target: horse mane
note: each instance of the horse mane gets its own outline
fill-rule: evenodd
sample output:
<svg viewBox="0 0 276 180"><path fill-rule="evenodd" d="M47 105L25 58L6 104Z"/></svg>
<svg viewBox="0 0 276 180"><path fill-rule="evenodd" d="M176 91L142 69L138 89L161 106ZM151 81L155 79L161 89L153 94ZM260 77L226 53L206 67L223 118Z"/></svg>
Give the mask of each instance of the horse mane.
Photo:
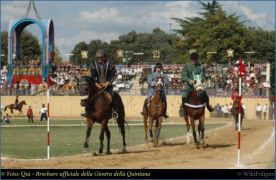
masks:
<svg viewBox="0 0 276 180"><path fill-rule="evenodd" d="M93 96L95 94L99 91L95 84L95 82L93 78L89 76L82 76L82 79L84 79L84 81L89 83L91 86L90 92Z"/></svg>

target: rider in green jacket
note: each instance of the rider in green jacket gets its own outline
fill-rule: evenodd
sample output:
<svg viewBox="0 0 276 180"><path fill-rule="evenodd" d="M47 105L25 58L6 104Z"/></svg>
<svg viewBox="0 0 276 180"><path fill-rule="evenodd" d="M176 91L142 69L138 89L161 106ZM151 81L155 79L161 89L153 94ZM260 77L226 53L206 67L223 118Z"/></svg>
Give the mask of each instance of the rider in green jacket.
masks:
<svg viewBox="0 0 276 180"><path fill-rule="evenodd" d="M195 80L194 77L196 75L200 75L202 82L203 83L205 79L205 70L203 66L198 60L198 53L196 52L192 52L191 54L191 58L192 62L188 64L185 65L182 72L182 79L186 84L186 85L183 92L182 101L184 109L184 117L187 117L187 113L184 103L187 103L189 95L192 90L193 85ZM206 92L207 91L204 91L203 96L204 102L206 102L207 109L211 112L214 110L210 105L209 102L209 98Z"/></svg>

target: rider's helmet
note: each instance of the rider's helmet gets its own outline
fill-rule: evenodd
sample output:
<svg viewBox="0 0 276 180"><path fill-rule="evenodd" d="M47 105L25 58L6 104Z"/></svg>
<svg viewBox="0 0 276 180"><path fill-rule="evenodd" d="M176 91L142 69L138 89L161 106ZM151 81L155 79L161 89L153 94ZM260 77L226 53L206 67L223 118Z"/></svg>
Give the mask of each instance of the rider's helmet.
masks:
<svg viewBox="0 0 276 180"><path fill-rule="evenodd" d="M154 73L158 67L159 68L163 69L163 67L161 63L156 63L155 67L154 68Z"/></svg>
<svg viewBox="0 0 276 180"><path fill-rule="evenodd" d="M98 58L99 57L106 57L106 53L104 49L98 49L96 53L96 57Z"/></svg>
<svg viewBox="0 0 276 180"><path fill-rule="evenodd" d="M193 54L192 52L190 56L191 60L198 60L199 55L198 54L197 52L193 52Z"/></svg>

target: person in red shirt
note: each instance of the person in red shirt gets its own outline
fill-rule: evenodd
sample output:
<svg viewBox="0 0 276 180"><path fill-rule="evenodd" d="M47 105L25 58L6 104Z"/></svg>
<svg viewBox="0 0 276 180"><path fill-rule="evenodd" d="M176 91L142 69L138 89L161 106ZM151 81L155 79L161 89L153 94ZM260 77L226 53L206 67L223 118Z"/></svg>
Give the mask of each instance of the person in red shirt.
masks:
<svg viewBox="0 0 276 180"><path fill-rule="evenodd" d="M27 111L28 122L31 123L35 122L33 120L33 112L31 107L30 105Z"/></svg>

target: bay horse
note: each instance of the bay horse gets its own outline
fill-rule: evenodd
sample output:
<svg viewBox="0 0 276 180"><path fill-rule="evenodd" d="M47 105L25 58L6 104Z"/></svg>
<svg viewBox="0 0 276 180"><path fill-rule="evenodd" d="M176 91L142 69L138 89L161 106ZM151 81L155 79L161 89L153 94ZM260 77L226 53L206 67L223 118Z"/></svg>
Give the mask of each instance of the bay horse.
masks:
<svg viewBox="0 0 276 180"><path fill-rule="evenodd" d="M194 140L194 142L197 145L201 144L205 145L204 134L205 112L205 108L206 104L203 99L202 97L205 92L203 86L200 76L201 75L194 75L194 81L195 81L194 85L191 85L192 89L190 93L188 98L187 103L183 103L183 108L186 108L188 116L189 117L184 117L185 123L186 121L187 135L187 143L191 143L189 138L191 133L190 132L190 127L192 127L192 131ZM199 134L198 139L197 139L195 127L195 120L199 120L198 128L198 132Z"/></svg>
<svg viewBox="0 0 276 180"><path fill-rule="evenodd" d="M10 104L6 106L5 105L4 111L8 110L6 109L9 108L11 113L13 114L13 110L15 110L19 111L19 115L22 115L23 117L23 110L22 112L23 105L27 105L25 100L23 100L19 103L18 104L16 108L15 104Z"/></svg>
<svg viewBox="0 0 276 180"><path fill-rule="evenodd" d="M85 106L86 103L88 108L89 107L86 118L87 125L86 136L84 144L85 151L89 147L88 140L91 134L92 128L95 122L100 123L101 127L99 139L100 139L100 144L99 153L103 153L103 149L104 133L106 134L107 140L107 149L106 154L111 154L110 147L110 141L111 133L108 127L108 120L112 118L112 113L111 96L107 93L102 90L100 90L96 87L95 82L90 76L84 76L79 79L77 87L81 100L81 106ZM123 141L123 152L126 152L125 129L125 115L124 106L121 98L118 93L114 92L113 99L116 103L118 115L116 118L118 126L120 129Z"/></svg>
<svg viewBox="0 0 276 180"><path fill-rule="evenodd" d="M148 138L147 133L149 128L150 137L151 137L155 147L158 143L161 130L163 118L165 113L165 103L162 98L161 94L163 89L163 85L162 80L161 78L158 78L157 82L156 82L154 94L152 98L151 97L150 102L147 102L148 104L147 112L144 115L144 122L145 138L145 142L148 143ZM156 120L156 124L153 133L153 121ZM147 122L149 122L149 127L147 123Z"/></svg>
<svg viewBox="0 0 276 180"><path fill-rule="evenodd" d="M237 96L234 100L233 105L231 109L231 112L233 116L235 123L235 130L238 130L239 122L239 102ZM241 122L240 126L242 127L243 120L244 114L244 110L241 106Z"/></svg>

